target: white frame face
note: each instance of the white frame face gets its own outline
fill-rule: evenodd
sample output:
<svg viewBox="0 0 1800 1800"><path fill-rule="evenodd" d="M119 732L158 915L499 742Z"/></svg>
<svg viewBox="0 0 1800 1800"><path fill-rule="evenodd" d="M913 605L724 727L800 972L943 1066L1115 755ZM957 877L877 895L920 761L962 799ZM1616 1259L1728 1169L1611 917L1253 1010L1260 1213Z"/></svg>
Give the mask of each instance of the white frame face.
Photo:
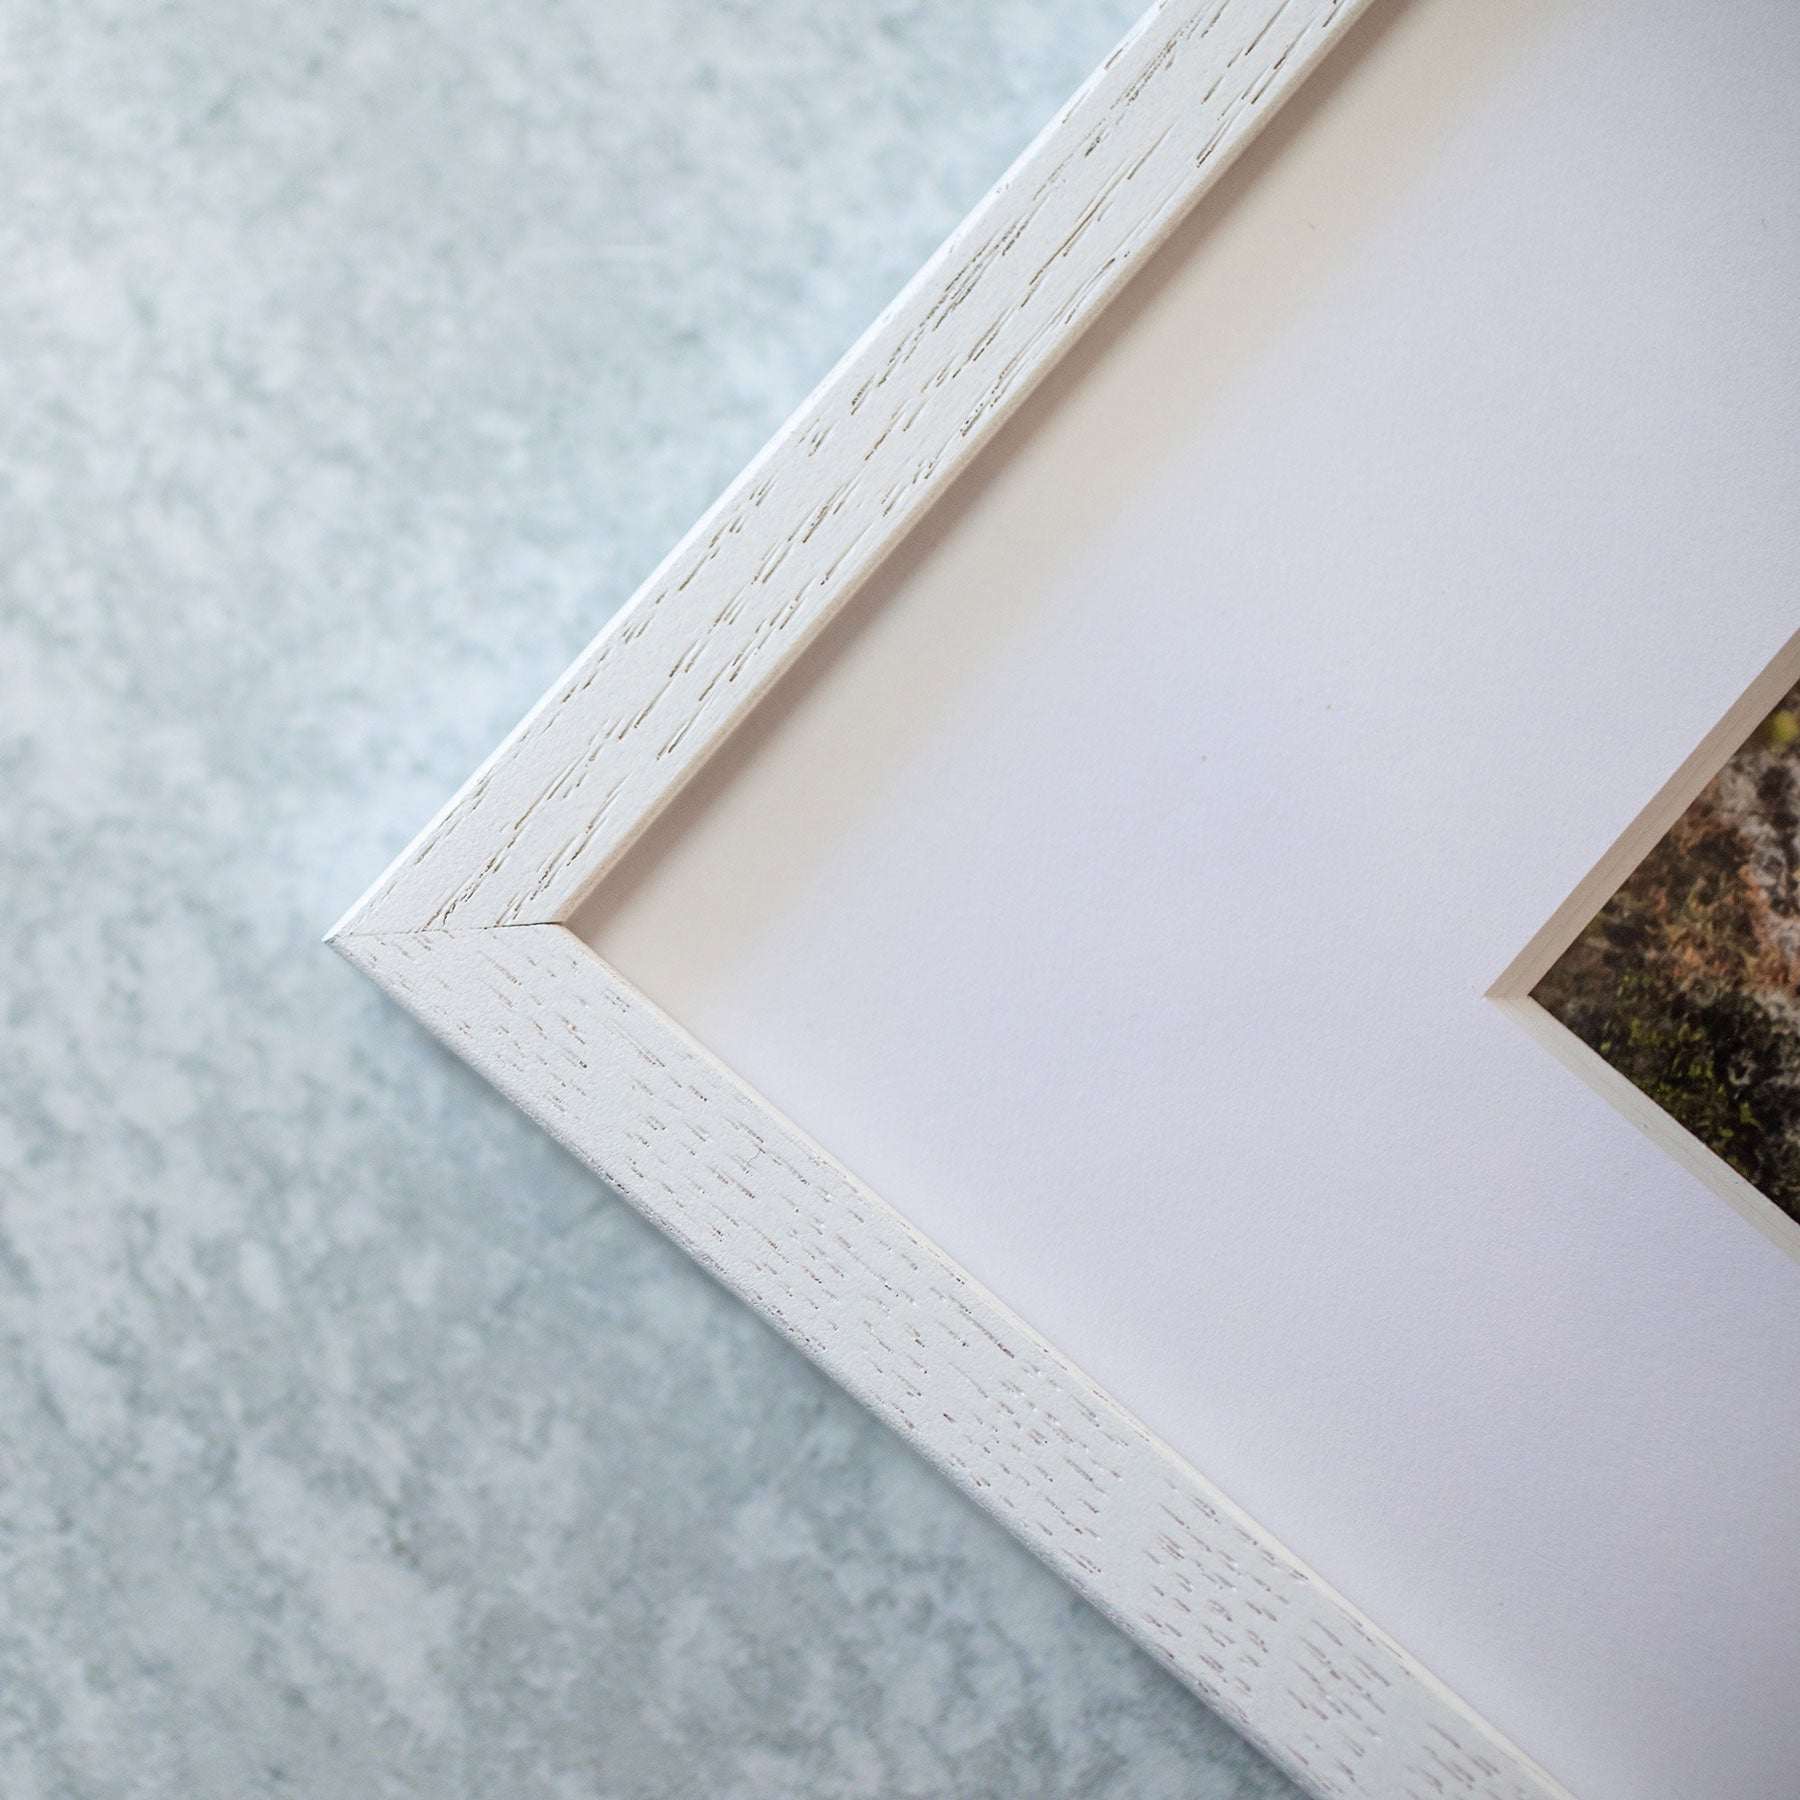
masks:
<svg viewBox="0 0 1800 1800"><path fill-rule="evenodd" d="M1365 0L1168 0L1149 14L557 685L333 931L335 945L977 1499L1317 1794L1543 1800L1564 1790L791 1123L583 942L569 926L607 873L886 556L1363 10ZM1547 1039L1569 1036L1523 995L1623 873L1742 735L1734 714L1494 987L1494 997Z"/></svg>

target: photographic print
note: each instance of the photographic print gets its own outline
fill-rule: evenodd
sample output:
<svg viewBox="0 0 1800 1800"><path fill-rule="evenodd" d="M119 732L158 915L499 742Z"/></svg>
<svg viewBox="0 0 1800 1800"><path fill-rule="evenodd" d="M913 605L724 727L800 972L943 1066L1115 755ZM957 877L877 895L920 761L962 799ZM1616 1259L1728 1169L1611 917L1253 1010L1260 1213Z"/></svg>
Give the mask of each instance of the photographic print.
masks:
<svg viewBox="0 0 1800 1800"><path fill-rule="evenodd" d="M1795 686L1763 720L1538 983L1531 997L1792 1219L1800 1220L1800 686Z"/></svg>

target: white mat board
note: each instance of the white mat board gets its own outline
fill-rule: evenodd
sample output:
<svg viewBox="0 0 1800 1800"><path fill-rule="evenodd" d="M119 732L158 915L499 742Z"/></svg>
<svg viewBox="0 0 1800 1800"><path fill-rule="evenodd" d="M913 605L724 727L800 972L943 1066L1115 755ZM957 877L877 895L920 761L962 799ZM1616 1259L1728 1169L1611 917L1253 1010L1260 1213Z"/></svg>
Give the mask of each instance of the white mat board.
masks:
<svg viewBox="0 0 1800 1800"><path fill-rule="evenodd" d="M585 928L606 956L1556 1775L1590 1800L1768 1800L1800 1763L1800 1269L1482 999L1487 987L1800 622L1800 128L1800 9L1773 3L1416 0L1362 28L601 893Z"/></svg>

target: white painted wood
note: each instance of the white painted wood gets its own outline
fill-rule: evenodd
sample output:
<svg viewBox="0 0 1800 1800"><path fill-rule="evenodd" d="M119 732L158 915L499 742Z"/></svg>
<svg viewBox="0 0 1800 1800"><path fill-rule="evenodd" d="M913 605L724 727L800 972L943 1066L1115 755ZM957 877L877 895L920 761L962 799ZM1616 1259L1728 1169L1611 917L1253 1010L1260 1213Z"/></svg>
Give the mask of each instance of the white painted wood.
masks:
<svg viewBox="0 0 1800 1800"><path fill-rule="evenodd" d="M1361 11L1363 0L1170 0L1149 15L579 661L334 930L337 947L690 1249L1321 1795L1543 1799L1564 1791L950 1263L710 1058L564 927L586 894L929 506Z"/></svg>
<svg viewBox="0 0 1800 1800"><path fill-rule="evenodd" d="M876 1412L1317 1794L1389 1800L1549 1800L1565 1791L1487 1728L1405 1654L887 1207L766 1105L563 926L543 925L479 931L361 934L339 942L345 954Z"/></svg>

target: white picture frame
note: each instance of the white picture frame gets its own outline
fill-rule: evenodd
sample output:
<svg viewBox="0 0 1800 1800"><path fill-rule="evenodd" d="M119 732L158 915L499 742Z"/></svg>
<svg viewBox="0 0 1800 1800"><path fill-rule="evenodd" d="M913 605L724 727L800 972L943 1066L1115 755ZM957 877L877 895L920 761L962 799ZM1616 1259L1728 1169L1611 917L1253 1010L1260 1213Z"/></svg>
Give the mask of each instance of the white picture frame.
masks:
<svg viewBox="0 0 1800 1800"><path fill-rule="evenodd" d="M331 942L1043 1556L1083 1593L1316 1793L1544 1800L1568 1791L1070 1362L591 949L570 927L610 872L948 487L1364 10L1363 0L1169 0L1153 9L567 673L334 929ZM1705 779L1777 678L1771 673L1701 747L1495 986L1494 995L1548 1042L1557 1032L1522 995L1610 879ZM1779 1242L1758 1198L1714 1181Z"/></svg>

